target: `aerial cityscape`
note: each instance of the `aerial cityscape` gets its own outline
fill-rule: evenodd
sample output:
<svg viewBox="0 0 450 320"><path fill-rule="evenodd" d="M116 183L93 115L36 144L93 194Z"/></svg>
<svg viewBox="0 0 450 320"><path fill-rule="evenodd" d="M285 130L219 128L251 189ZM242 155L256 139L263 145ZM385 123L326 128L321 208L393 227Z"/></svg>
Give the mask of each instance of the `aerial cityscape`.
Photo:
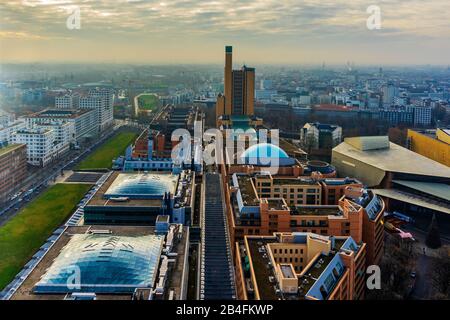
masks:
<svg viewBox="0 0 450 320"><path fill-rule="evenodd" d="M268 303L255 312L251 307L256 301L313 300L446 300L450 298L450 5L445 1L355 1L349 4L344 1L211 1L50 1L10 1L0 4L0 254L0 300L118 300L247 301L242 310L223 308L229 314L269 313L276 304ZM183 307L176 314L218 314L220 310ZM392 11L407 8L410 20L403 16L394 21Z"/></svg>

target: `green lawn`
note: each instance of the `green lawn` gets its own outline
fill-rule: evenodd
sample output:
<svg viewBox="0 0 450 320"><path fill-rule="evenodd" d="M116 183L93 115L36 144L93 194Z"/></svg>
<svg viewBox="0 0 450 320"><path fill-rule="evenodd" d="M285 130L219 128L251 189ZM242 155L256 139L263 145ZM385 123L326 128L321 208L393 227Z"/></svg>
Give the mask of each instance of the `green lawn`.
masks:
<svg viewBox="0 0 450 320"><path fill-rule="evenodd" d="M29 260L51 234L56 229L66 221L70 215L75 209L77 204L92 186L88 184L56 184L42 194L31 202L15 216L0 228L0 291L15 278L14 277Z"/></svg>
<svg viewBox="0 0 450 320"><path fill-rule="evenodd" d="M155 110L158 106L159 102L159 98L156 95L152 94L144 94L140 96L139 96L138 100L139 106L140 109L145 110Z"/></svg>
<svg viewBox="0 0 450 320"><path fill-rule="evenodd" d="M125 153L126 148L137 138L137 133L131 132L120 132L115 135L106 142L95 151L78 164L75 169L81 170L96 169L110 169L112 166L112 160Z"/></svg>

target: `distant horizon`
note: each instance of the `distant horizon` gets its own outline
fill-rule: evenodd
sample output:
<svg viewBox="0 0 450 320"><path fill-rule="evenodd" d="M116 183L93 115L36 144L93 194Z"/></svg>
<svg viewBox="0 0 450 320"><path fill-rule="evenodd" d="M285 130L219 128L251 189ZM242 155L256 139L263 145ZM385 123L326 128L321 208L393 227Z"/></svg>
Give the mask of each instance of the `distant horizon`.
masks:
<svg viewBox="0 0 450 320"><path fill-rule="evenodd" d="M165 62L125 62L127 61L119 62L77 61L0 61L0 66L27 65L50 65L48 66L63 65L69 66L72 65L92 65L105 66L109 65L116 66L159 66L163 67L182 66L218 67L223 68L223 61L219 62L202 63L200 62L171 62L173 63ZM382 67L401 68L427 67L434 68L450 68L450 63L438 64L429 63L415 64L398 64L394 63L372 64L359 64L350 60L354 68L378 68ZM322 68L323 63L275 63L246 63L247 66L258 67L315 67ZM325 70L331 68L347 68L347 62L337 63L333 63L327 64L325 61ZM244 65L237 62L233 62L234 67Z"/></svg>

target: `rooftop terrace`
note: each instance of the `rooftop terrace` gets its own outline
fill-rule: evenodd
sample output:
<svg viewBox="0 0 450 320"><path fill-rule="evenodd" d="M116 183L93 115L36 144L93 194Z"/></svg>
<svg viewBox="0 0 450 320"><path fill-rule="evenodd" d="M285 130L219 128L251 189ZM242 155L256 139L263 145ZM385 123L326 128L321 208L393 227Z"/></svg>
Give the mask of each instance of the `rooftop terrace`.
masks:
<svg viewBox="0 0 450 320"><path fill-rule="evenodd" d="M301 215L306 216L310 215L315 216L327 216L329 215L338 216L342 214L340 209L339 206L328 206L322 205L318 206L313 205L309 206L294 206L290 208L291 210L291 215Z"/></svg>

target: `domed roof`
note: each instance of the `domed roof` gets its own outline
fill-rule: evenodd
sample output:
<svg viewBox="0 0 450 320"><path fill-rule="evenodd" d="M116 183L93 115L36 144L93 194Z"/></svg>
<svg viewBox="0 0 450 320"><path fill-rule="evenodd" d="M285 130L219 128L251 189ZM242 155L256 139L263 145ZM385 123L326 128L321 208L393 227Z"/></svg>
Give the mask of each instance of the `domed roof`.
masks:
<svg viewBox="0 0 450 320"><path fill-rule="evenodd" d="M114 293L131 292L138 287L151 287L156 277L157 265L162 248L164 238L160 235L124 236L97 234L75 234L62 250L51 266L34 288L35 292L72 292L76 291L93 292L110 292ZM77 267L80 283L80 288L71 288L67 285L75 271L73 266Z"/></svg>
<svg viewBox="0 0 450 320"><path fill-rule="evenodd" d="M242 159L258 158L277 158L281 159L282 158L286 159L289 158L289 157L286 152L279 147L275 145L267 143L261 143L252 146L243 152L241 156Z"/></svg>

